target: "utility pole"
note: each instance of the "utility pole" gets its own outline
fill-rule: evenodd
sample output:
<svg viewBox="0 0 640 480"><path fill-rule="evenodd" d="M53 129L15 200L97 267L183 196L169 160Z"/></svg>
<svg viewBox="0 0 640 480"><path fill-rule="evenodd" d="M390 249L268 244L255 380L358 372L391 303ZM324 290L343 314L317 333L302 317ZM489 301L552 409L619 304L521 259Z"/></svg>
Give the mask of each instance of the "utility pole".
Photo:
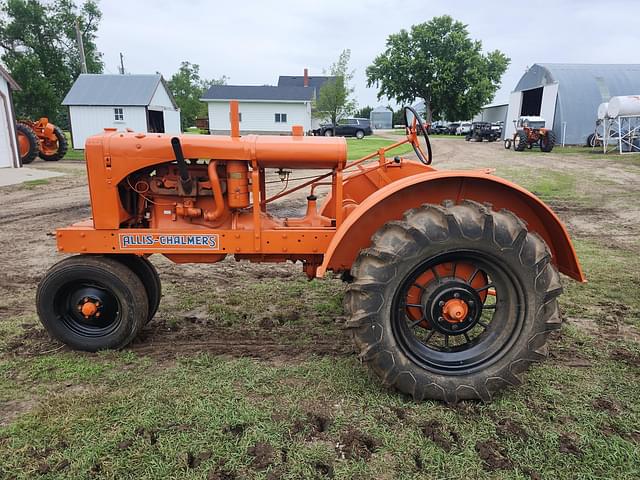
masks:
<svg viewBox="0 0 640 480"><path fill-rule="evenodd" d="M121 51L120 54L120 74L123 75L125 74L123 59L123 55Z"/></svg>
<svg viewBox="0 0 640 480"><path fill-rule="evenodd" d="M79 24L79 19L76 19L75 30L76 28L76 38L80 57L81 69L81 73L88 74L87 69L86 60L83 43L82 37Z"/></svg>

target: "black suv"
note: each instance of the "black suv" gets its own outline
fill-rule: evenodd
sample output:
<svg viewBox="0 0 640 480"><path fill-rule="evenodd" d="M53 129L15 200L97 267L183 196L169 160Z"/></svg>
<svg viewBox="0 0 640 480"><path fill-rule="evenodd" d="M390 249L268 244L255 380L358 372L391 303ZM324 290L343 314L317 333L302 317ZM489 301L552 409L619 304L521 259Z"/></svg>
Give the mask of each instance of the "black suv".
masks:
<svg viewBox="0 0 640 480"><path fill-rule="evenodd" d="M319 129L315 130L313 134L325 136L354 136L359 139L363 139L365 135L372 135L373 133L371 128L369 119L357 118L345 118L338 121L338 124L335 126L331 124L321 125Z"/></svg>

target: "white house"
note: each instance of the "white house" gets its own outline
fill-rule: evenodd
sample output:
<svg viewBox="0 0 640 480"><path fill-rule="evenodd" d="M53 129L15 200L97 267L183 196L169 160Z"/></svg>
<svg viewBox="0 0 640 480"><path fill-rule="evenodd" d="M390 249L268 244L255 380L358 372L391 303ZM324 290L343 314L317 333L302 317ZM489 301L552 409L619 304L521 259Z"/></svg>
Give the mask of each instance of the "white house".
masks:
<svg viewBox="0 0 640 480"><path fill-rule="evenodd" d="M61 104L68 106L72 140L74 149L83 149L87 138L102 131L106 128L115 128L119 130L130 129L141 132L162 133L180 133L180 112L162 76L158 74L150 75L121 75L81 74L75 82Z"/></svg>
<svg viewBox="0 0 640 480"><path fill-rule="evenodd" d="M0 168L5 167L21 167L20 158L18 152L17 140L15 127L16 123L15 113L13 108L12 95L12 91L20 90L19 86L6 70L0 65Z"/></svg>
<svg viewBox="0 0 640 480"><path fill-rule="evenodd" d="M306 68L303 76L279 76L278 86L256 86L222 85L213 86L203 94L202 100L208 104L209 132L213 134L228 134L230 131L229 100L238 100L240 117L240 133L275 134L290 134L292 125L302 125L305 132L318 127L319 121L312 116L312 104L321 86L331 77L321 76L309 76Z"/></svg>

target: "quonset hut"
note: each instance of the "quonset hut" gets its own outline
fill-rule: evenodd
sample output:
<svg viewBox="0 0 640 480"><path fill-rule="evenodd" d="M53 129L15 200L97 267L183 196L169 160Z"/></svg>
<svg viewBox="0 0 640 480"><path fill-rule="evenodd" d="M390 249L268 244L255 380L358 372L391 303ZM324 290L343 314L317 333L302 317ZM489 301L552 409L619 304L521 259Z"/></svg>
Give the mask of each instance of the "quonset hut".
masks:
<svg viewBox="0 0 640 480"><path fill-rule="evenodd" d="M606 102L613 96L640 94L640 64L534 64L522 77L510 96L505 129L505 138L509 137L515 132L514 121L521 116L540 116L545 119L547 128L553 128L559 143L574 144L584 144L588 135L594 131L599 103Z"/></svg>

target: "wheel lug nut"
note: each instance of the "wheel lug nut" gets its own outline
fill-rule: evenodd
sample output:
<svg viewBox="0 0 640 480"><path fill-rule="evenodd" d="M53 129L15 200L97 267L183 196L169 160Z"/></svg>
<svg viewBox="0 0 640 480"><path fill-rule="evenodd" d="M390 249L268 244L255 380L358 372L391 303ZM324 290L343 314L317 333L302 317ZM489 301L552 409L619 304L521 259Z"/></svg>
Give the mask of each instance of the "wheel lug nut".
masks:
<svg viewBox="0 0 640 480"><path fill-rule="evenodd" d="M440 300L438 304L441 308L442 307L446 304L445 303L442 299L441 302Z"/></svg>
<svg viewBox="0 0 640 480"><path fill-rule="evenodd" d="M443 317L439 317L438 320L438 322L443 322L444 320L444 318Z"/></svg>
<svg viewBox="0 0 640 480"><path fill-rule="evenodd" d="M474 306L475 302L473 300L469 300L468 303L469 306Z"/></svg>
<svg viewBox="0 0 640 480"><path fill-rule="evenodd" d="M454 324L451 326L452 330L456 330L458 329L458 325L456 324Z"/></svg>
<svg viewBox="0 0 640 480"><path fill-rule="evenodd" d="M460 294L458 293L454 293L454 298L460 298Z"/></svg>

